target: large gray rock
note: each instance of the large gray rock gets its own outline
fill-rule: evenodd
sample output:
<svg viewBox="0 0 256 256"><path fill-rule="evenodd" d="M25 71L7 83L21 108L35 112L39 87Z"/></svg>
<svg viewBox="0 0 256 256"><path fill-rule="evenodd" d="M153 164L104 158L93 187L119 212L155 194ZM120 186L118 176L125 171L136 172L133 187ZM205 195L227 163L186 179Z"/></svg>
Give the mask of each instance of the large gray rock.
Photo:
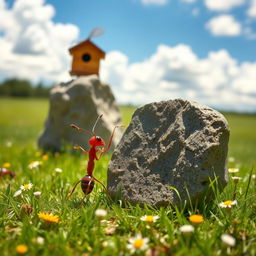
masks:
<svg viewBox="0 0 256 256"><path fill-rule="evenodd" d="M226 177L227 170L226 163L228 147L229 133L228 123L222 114L208 107L187 100L177 99L152 103L137 109L133 116L130 124L113 154L108 171L108 189L111 195L116 195L121 192L122 199L133 203L144 203L155 206L162 206L180 204L180 200L175 190L178 191L183 203L188 199L188 192L193 202L197 200L203 195L209 184L209 178L213 180L216 174L220 187L226 185Z"/></svg>
<svg viewBox="0 0 256 256"><path fill-rule="evenodd" d="M88 135L73 129L69 125L73 123L81 127L91 131L94 123L98 115L103 114L102 118L98 124L95 131L97 135L101 136L107 143L114 127L116 125L121 123L121 115L112 92L110 88L107 84L103 84L95 74L90 76L82 76L66 84L63 83L56 86L51 90L50 97L50 105L49 114L45 124L45 129L39 138L38 143L39 147L45 150L59 151L63 143L61 142L66 142L70 145L81 145L86 148L88 148ZM113 141L113 145L117 144L121 137L121 130L117 128Z"/></svg>

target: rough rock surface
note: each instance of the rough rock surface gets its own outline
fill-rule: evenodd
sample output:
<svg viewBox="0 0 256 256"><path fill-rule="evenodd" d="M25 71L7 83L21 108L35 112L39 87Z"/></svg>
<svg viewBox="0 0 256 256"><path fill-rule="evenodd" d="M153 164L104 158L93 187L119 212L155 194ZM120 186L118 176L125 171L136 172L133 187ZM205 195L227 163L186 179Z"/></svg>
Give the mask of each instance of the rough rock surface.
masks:
<svg viewBox="0 0 256 256"><path fill-rule="evenodd" d="M193 201L198 200L206 190L209 184L209 178L214 179L216 174L220 187L226 185L227 170L226 163L229 135L229 127L227 122L223 115L212 109L187 100L177 99L152 103L137 109L133 116L130 124L113 154L108 171L108 189L111 195L116 195L121 193L122 199L134 204L139 203L144 203L155 206L162 206L179 204L180 200L175 190L170 187L174 187L178 191L183 203L188 199L188 193Z"/></svg>
<svg viewBox="0 0 256 256"><path fill-rule="evenodd" d="M102 118L97 125L95 132L104 139L106 143L107 143L115 125L121 124L121 116L113 94L110 88L107 84L103 84L95 74L90 76L83 76L65 84L63 83L56 86L51 90L50 97L50 105L49 114L45 124L45 129L38 139L38 143L39 147L45 150L59 151L64 141L71 145L81 145L88 149L88 135L70 128L70 124L73 123L81 127L91 131L94 123L98 115L103 114ZM117 129L113 141L113 145L117 144L121 137L122 133L121 129Z"/></svg>

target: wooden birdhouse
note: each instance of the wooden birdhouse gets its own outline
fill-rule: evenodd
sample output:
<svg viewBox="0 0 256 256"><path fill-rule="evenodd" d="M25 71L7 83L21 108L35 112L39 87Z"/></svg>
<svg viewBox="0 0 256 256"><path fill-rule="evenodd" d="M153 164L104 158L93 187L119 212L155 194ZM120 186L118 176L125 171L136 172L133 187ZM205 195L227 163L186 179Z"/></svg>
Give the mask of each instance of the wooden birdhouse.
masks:
<svg viewBox="0 0 256 256"><path fill-rule="evenodd" d="M103 51L88 39L69 49L69 51L73 58L72 63L72 68L70 72L71 75L81 76L84 75L99 74L100 60L105 58L105 52Z"/></svg>

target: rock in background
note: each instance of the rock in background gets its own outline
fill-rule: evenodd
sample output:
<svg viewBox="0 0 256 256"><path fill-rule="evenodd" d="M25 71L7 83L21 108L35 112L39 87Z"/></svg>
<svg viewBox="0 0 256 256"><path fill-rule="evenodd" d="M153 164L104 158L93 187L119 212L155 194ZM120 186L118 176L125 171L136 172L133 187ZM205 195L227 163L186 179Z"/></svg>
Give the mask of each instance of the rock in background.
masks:
<svg viewBox="0 0 256 256"><path fill-rule="evenodd" d="M168 186L172 186L178 190L183 202L188 199L187 190L193 202L203 195L209 184L209 178L213 179L217 176L221 188L226 184L227 170L226 163L228 147L229 133L228 123L222 114L208 107L200 105L196 103L180 99L176 100L165 101L148 104L136 110L133 116L130 124L113 154L108 171L108 189L111 195L115 195L121 192L122 199L134 204L139 203L144 203L155 206L165 206L171 204L180 204L180 200L175 191Z"/></svg>
<svg viewBox="0 0 256 256"><path fill-rule="evenodd" d="M80 145L88 149L88 135L70 128L70 124L73 123L81 127L91 131L91 130L98 115L103 114L102 118L97 125L95 132L104 139L106 143L107 143L115 125L121 124L121 116L113 94L109 86L101 82L96 75L82 76L70 82L57 85L51 90L50 97L50 105L49 114L45 124L45 129L38 139L38 146L44 150L59 151L64 141L71 145ZM120 129L117 129L113 140L113 145L116 145L120 139L122 133Z"/></svg>

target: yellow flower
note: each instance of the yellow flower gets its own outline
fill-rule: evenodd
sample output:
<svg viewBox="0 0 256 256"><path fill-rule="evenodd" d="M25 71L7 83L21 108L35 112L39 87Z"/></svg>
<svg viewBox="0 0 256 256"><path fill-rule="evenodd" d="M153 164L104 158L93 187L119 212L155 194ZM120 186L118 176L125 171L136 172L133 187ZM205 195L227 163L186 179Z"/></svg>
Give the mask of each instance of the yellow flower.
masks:
<svg viewBox="0 0 256 256"><path fill-rule="evenodd" d="M45 213L39 212L38 215L38 217L42 219L46 222L51 223L59 223L59 217L58 215L54 215L50 213Z"/></svg>
<svg viewBox="0 0 256 256"><path fill-rule="evenodd" d="M30 190L33 186L33 184L32 183L28 183L28 184L21 185L20 188L22 190Z"/></svg>
<svg viewBox="0 0 256 256"><path fill-rule="evenodd" d="M145 222L156 222L157 219L159 219L159 216L155 216L145 215L143 216L139 219Z"/></svg>
<svg viewBox="0 0 256 256"><path fill-rule="evenodd" d="M189 218L190 222L195 223L193 224L198 224L203 222L204 221L204 217L202 215L194 214L195 215L191 215Z"/></svg>
<svg viewBox="0 0 256 256"><path fill-rule="evenodd" d="M218 205L222 208L231 208L236 205L237 205L237 201L236 200L232 201L233 200L228 200L223 202L222 202Z"/></svg>
<svg viewBox="0 0 256 256"><path fill-rule="evenodd" d="M11 164L8 162L3 163L3 167L2 165L3 168L8 168L6 169L10 168Z"/></svg>
<svg viewBox="0 0 256 256"><path fill-rule="evenodd" d="M28 247L26 245L22 244L18 245L16 248L16 252L20 254L23 254L27 253L28 249Z"/></svg>
<svg viewBox="0 0 256 256"><path fill-rule="evenodd" d="M48 161L48 155L44 154L43 156L42 154L42 160L46 161L47 159Z"/></svg>
<svg viewBox="0 0 256 256"><path fill-rule="evenodd" d="M138 250L138 251L142 251L148 249L148 247L149 239L147 238L142 238L141 235L136 235L138 236L129 239L129 245L128 243L127 247L131 252L132 253L133 253Z"/></svg>

